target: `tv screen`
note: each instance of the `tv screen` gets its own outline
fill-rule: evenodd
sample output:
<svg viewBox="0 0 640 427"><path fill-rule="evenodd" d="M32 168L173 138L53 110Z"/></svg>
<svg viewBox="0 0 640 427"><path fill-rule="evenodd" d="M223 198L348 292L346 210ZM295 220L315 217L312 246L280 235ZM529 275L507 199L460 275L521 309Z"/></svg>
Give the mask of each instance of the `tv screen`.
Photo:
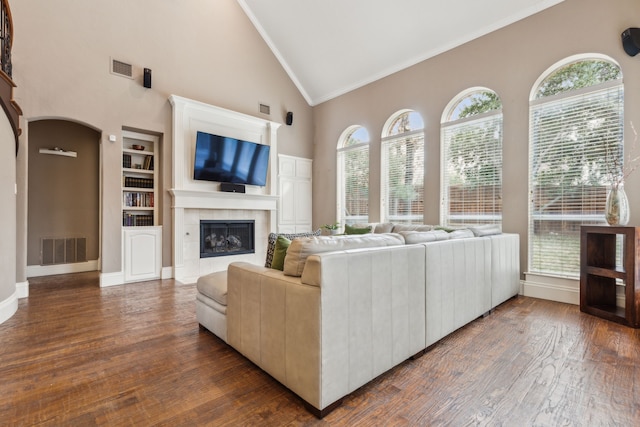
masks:
<svg viewBox="0 0 640 427"><path fill-rule="evenodd" d="M194 167L194 180L201 180L262 186L266 185L270 146L254 143L233 138L210 134L198 131L196 138L196 145Z"/></svg>

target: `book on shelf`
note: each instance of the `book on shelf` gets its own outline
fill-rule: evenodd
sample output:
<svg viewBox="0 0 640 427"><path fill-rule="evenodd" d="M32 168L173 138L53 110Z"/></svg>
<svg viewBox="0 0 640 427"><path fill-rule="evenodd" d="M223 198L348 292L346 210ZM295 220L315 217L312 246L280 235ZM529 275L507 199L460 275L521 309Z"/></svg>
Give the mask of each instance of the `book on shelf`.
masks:
<svg viewBox="0 0 640 427"><path fill-rule="evenodd" d="M129 154L123 153L123 168L131 168L131 155Z"/></svg>
<svg viewBox="0 0 640 427"><path fill-rule="evenodd" d="M123 226L153 226L153 215L143 214L134 214L126 212L123 212Z"/></svg>
<svg viewBox="0 0 640 427"><path fill-rule="evenodd" d="M124 187L145 188L154 188L154 182L153 178L142 178L126 176L124 178Z"/></svg>
<svg viewBox="0 0 640 427"><path fill-rule="evenodd" d="M147 207L151 208L154 207L154 194L145 192L123 192L123 205L126 207Z"/></svg>
<svg viewBox="0 0 640 427"><path fill-rule="evenodd" d="M153 170L153 155L147 155L144 160L143 165L143 169L148 170Z"/></svg>

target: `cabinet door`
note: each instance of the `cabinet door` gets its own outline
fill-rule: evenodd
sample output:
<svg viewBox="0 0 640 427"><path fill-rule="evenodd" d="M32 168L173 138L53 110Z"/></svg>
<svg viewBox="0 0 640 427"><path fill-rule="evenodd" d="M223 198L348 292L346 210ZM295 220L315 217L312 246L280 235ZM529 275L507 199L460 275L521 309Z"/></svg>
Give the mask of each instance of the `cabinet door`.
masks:
<svg viewBox="0 0 640 427"><path fill-rule="evenodd" d="M139 227L135 229L125 229L123 238L124 242L124 279L126 282L147 280L160 278L161 272L161 227Z"/></svg>
<svg viewBox="0 0 640 427"><path fill-rule="evenodd" d="M308 226L310 230L312 219L312 185L311 181L297 181L295 184L295 199L296 225L301 225Z"/></svg>
<svg viewBox="0 0 640 427"><path fill-rule="evenodd" d="M288 224L295 224L296 220L296 197L295 180L284 178L280 179L280 200L279 223L283 225Z"/></svg>

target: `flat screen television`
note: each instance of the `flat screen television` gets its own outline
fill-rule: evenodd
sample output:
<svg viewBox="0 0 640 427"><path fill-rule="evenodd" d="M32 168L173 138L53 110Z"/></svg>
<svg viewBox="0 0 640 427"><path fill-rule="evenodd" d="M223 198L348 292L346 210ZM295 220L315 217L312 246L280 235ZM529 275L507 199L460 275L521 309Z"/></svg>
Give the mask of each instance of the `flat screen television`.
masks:
<svg viewBox="0 0 640 427"><path fill-rule="evenodd" d="M196 146L194 164L194 180L200 180L261 186L265 186L269 161L270 146L198 131L196 138Z"/></svg>

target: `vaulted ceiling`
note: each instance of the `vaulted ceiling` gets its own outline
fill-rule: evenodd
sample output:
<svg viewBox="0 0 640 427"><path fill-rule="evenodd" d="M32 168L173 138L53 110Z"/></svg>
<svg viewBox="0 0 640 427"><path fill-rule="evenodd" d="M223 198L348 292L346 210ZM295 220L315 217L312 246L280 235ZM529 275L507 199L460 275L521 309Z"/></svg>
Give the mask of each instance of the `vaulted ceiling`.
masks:
<svg viewBox="0 0 640 427"><path fill-rule="evenodd" d="M360 87L477 38L557 4L564 0L260 0L237 0L241 6L310 105L316 105Z"/></svg>

